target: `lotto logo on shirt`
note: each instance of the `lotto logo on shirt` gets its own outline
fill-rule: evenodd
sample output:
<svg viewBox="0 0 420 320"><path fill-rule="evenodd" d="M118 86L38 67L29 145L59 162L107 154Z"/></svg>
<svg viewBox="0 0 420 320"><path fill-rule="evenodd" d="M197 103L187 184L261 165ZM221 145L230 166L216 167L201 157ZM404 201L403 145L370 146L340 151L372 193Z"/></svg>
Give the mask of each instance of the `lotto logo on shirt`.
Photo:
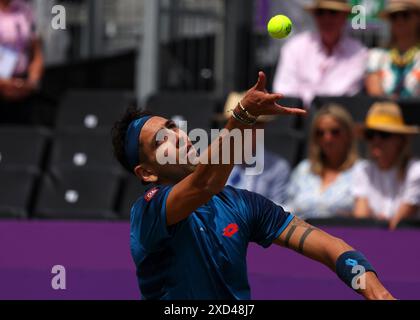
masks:
<svg viewBox="0 0 420 320"><path fill-rule="evenodd" d="M159 189L160 188L156 187L152 189L145 194L144 199L148 202L153 198Z"/></svg>
<svg viewBox="0 0 420 320"><path fill-rule="evenodd" d="M235 234L238 232L239 228L237 224L235 223L230 223L223 231L223 235L230 238Z"/></svg>

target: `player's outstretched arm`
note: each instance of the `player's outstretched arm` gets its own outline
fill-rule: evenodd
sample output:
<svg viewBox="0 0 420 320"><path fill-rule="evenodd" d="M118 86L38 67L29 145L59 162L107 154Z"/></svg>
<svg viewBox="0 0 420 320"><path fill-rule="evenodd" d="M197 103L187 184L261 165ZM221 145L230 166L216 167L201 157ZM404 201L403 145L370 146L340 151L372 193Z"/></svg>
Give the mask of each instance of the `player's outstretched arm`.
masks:
<svg viewBox="0 0 420 320"><path fill-rule="evenodd" d="M325 265L338 275L345 283L367 299L394 299L392 296L379 280L375 272L368 270L373 269L364 257L358 252L341 239L334 237L319 229L312 226L296 217L295 216L288 226L282 233L274 243L291 249ZM357 267L360 262L360 268L366 268L365 278L361 277L360 271ZM359 283L355 283L358 279Z"/></svg>
<svg viewBox="0 0 420 320"><path fill-rule="evenodd" d="M263 72L259 72L257 83L248 91L242 100L242 106L238 104L233 113L239 115L230 119L222 132L203 153L200 157L200 163L196 168L194 172L175 185L169 194L166 205L167 211L167 224L172 225L184 219L197 208L209 201L212 196L220 192L224 187L234 165L234 141L230 136L230 132L235 129L242 130L252 127L252 123L247 123L247 120L254 120L261 115L276 115L280 114L293 115L303 115L307 112L301 109L284 107L276 103L283 95L277 94L271 94L266 91L266 77ZM222 162L225 152L230 152L229 163ZM230 145L229 151L224 149L225 145Z"/></svg>

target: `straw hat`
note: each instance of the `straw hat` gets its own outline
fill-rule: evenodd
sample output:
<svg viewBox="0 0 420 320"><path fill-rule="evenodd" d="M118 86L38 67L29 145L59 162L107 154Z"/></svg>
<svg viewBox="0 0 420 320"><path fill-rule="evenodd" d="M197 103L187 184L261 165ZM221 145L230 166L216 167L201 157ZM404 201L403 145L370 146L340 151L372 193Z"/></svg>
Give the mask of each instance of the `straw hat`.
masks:
<svg viewBox="0 0 420 320"><path fill-rule="evenodd" d="M388 0L387 6L385 8L380 14L381 18L386 18L391 14L397 12L405 11L420 10L420 0Z"/></svg>
<svg viewBox="0 0 420 320"><path fill-rule="evenodd" d="M304 7L306 10L311 11L318 9L325 9L339 11L350 13L351 11L351 7L346 0L314 0L312 4Z"/></svg>
<svg viewBox="0 0 420 320"><path fill-rule="evenodd" d="M377 102L372 105L366 117L364 125L364 129L368 129L381 131L399 134L416 134L420 132L418 127L414 126L409 126L404 123L403 117L399 106L392 102Z"/></svg>
<svg viewBox="0 0 420 320"><path fill-rule="evenodd" d="M231 92L228 96L224 108L223 120L227 120L231 117L232 111L237 105L240 100L242 100L246 93L247 92ZM269 122L275 119L275 116L267 115L262 115L264 116L259 116L257 122Z"/></svg>

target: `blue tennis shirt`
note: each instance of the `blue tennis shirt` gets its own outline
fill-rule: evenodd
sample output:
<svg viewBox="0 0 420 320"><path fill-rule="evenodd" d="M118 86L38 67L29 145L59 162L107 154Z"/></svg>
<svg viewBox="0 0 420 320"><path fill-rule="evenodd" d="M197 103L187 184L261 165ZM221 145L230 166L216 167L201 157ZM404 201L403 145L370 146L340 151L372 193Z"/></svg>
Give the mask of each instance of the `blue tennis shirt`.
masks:
<svg viewBox="0 0 420 320"><path fill-rule="evenodd" d="M218 194L212 197L210 201L193 212L189 217L173 226L166 226L166 200L172 186L154 186L147 190L145 194L136 201L131 210L131 252L136 266L138 282L143 299L168 299L172 300L191 299L251 299L247 272L246 255L249 242L255 242L266 248L282 233L292 219L292 215L261 195L227 186Z"/></svg>

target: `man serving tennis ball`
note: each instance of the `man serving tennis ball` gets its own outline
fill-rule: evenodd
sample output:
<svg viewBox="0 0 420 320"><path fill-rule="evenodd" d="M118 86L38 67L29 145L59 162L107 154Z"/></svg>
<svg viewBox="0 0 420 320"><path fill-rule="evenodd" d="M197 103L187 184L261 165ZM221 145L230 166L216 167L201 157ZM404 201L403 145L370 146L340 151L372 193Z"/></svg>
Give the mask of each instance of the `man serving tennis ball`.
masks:
<svg viewBox="0 0 420 320"><path fill-rule="evenodd" d="M113 135L114 153L122 165L144 183L149 184L149 189L134 204L131 211L131 251L137 270L138 283L144 299L180 300L185 299L251 299L251 294L248 279L246 259L249 242L254 242L266 248L273 243L296 251L307 257L319 261L335 272L342 281L368 299L389 299L393 298L377 277L375 270L365 257L342 240L334 237L306 223L259 194L225 186L234 165L234 148L230 133L238 131L242 134L256 123L260 115L305 115L306 111L282 106L276 103L283 95L267 93L265 73L260 72L256 83L237 104L223 131L200 156L199 164L193 164L187 155L196 153L188 135L171 120L132 109L114 126ZM158 155L166 151L170 154L176 154L176 163L163 165L158 162ZM231 146L228 150L228 163L211 161L219 155L220 147ZM365 277L363 283L356 283L361 276ZM163 133L167 136L160 140L159 133Z"/></svg>

